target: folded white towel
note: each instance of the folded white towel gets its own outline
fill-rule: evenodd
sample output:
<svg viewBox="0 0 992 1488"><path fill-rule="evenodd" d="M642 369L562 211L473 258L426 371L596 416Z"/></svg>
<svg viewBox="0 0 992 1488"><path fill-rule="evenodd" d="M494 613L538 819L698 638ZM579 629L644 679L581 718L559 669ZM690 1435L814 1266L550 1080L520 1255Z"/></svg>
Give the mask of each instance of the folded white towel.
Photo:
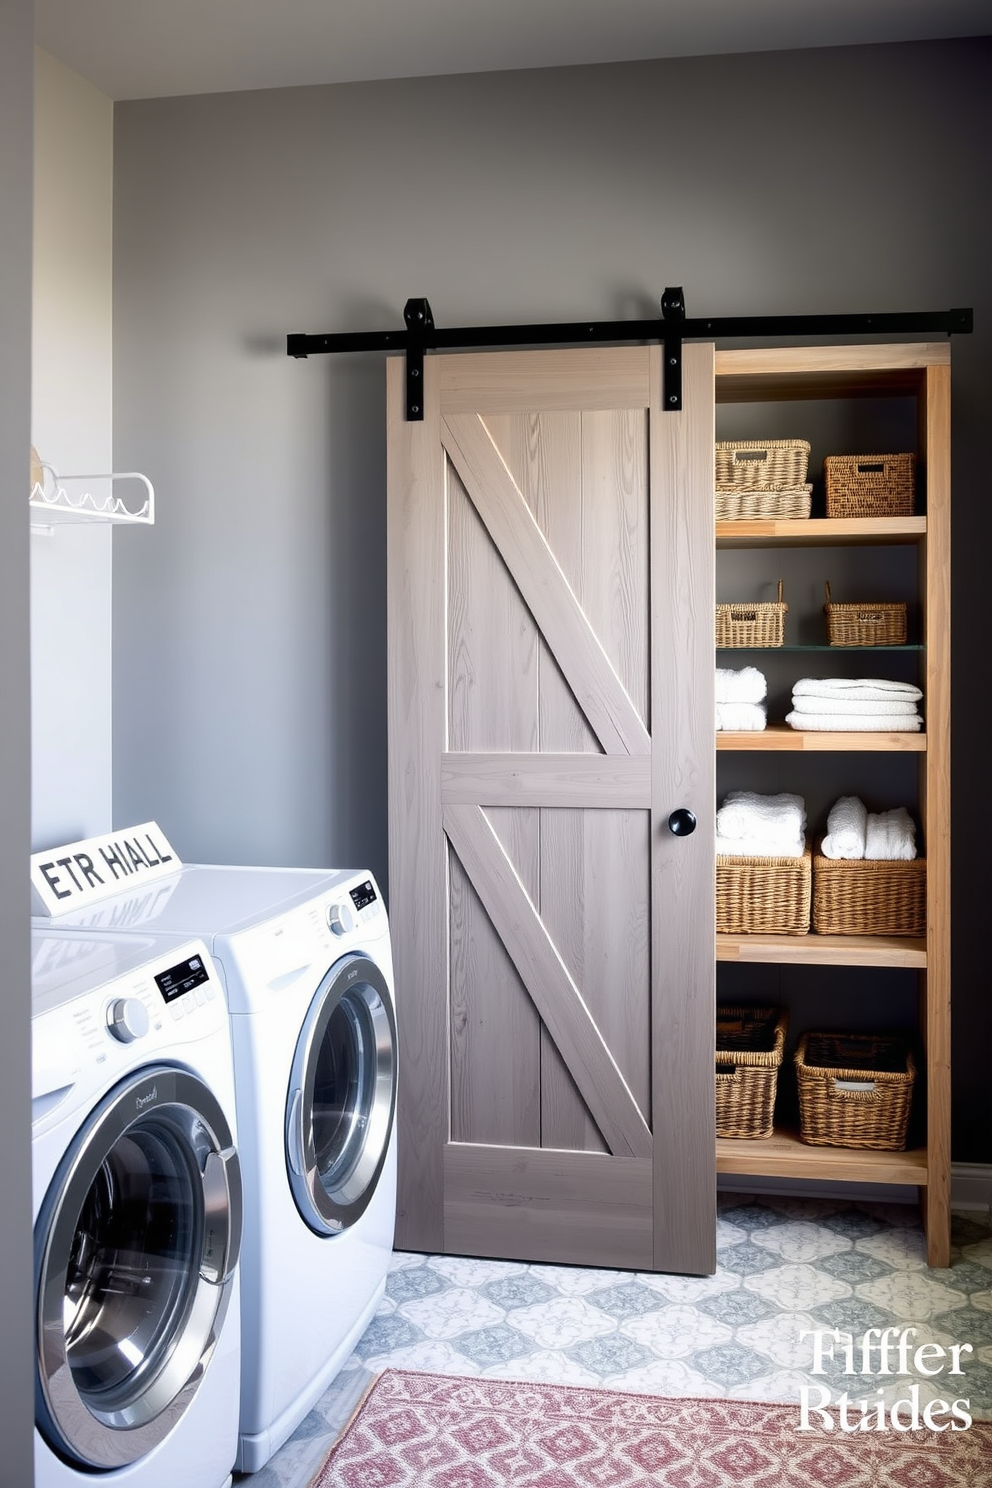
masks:
<svg viewBox="0 0 992 1488"><path fill-rule="evenodd" d="M718 834L716 838L716 851L718 855L731 856L764 857L801 857L805 850L805 839L785 835L756 842L754 838L735 838L723 837Z"/></svg>
<svg viewBox="0 0 992 1488"><path fill-rule="evenodd" d="M842 699L850 698L867 701L892 701L898 699L917 701L923 697L921 689L915 685L891 680L872 678L855 679L835 678L817 679L803 678L794 683L793 697L811 696Z"/></svg>
<svg viewBox="0 0 992 1488"><path fill-rule="evenodd" d="M716 702L716 730L721 731L734 730L751 731L764 730L767 725L766 708L760 704L744 702Z"/></svg>
<svg viewBox="0 0 992 1488"><path fill-rule="evenodd" d="M803 713L834 714L839 712L880 716L915 716L917 712L917 703L909 698L890 701L871 701L845 697L841 700L835 697L828 698L793 693L793 706Z"/></svg>
<svg viewBox="0 0 992 1488"><path fill-rule="evenodd" d="M716 669L715 699L717 703L734 703L739 702L755 704L761 703L765 699L767 691L766 677L761 671L751 665L740 669Z"/></svg>
<svg viewBox="0 0 992 1488"><path fill-rule="evenodd" d="M813 714L796 710L788 713L785 720L792 728L803 731L826 731L909 732L918 731L923 721L919 715L844 714L839 712L834 714Z"/></svg>
<svg viewBox="0 0 992 1488"><path fill-rule="evenodd" d="M768 795L747 791L733 791L728 794L716 815L716 830L719 837L750 840L754 844L804 838L806 826L806 811L803 797L795 794L783 793Z"/></svg>
<svg viewBox="0 0 992 1488"><path fill-rule="evenodd" d="M862 801L856 795L838 798L828 813L827 832L822 841L821 848L822 853L826 858L851 860L862 859L865 854L868 813Z"/></svg>
<svg viewBox="0 0 992 1488"><path fill-rule="evenodd" d="M917 855L915 841L915 826L905 806L880 813L868 813L867 821L865 858L875 860L906 861L914 859Z"/></svg>

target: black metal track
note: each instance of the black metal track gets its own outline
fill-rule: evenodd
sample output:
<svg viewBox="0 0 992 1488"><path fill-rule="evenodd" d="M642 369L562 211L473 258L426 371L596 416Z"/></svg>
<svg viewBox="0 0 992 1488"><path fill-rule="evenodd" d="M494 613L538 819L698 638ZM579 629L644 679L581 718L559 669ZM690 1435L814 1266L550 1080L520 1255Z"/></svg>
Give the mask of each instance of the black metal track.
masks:
<svg viewBox="0 0 992 1488"><path fill-rule="evenodd" d="M325 353L368 351L407 351L407 417L415 420L423 417L420 394L424 351L476 347L568 345L602 343L665 342L664 406L672 412L681 408L681 342L696 339L867 336L897 334L967 334L973 331L973 311L969 308L935 312L686 318L681 288L667 289L661 302L663 317L640 320L561 322L543 324L438 328L426 299L410 299L404 310L406 329L387 332L288 334L286 354L297 359Z"/></svg>

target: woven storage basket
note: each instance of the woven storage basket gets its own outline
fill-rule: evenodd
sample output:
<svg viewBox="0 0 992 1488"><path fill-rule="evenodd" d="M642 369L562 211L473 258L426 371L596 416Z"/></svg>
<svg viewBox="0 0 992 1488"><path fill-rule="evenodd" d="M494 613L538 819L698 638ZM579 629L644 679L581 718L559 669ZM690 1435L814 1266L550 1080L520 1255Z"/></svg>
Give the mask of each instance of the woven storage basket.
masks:
<svg viewBox="0 0 992 1488"><path fill-rule="evenodd" d="M911 515L914 509L915 455L905 454L828 456L823 461L824 468L827 517L864 517L890 515Z"/></svg>
<svg viewBox="0 0 992 1488"><path fill-rule="evenodd" d="M813 859L812 923L816 933L827 935L876 935L922 937L926 932L926 858L918 858L907 861L871 860L834 860L816 853Z"/></svg>
<svg viewBox="0 0 992 1488"><path fill-rule="evenodd" d="M808 844L802 858L716 855L716 929L719 934L744 934L757 933L799 935L809 933L810 923L812 854Z"/></svg>
<svg viewBox="0 0 992 1488"><path fill-rule="evenodd" d="M718 1137L743 1138L765 1138L772 1135L778 1072L782 1062L788 1022L787 1010L777 1007L743 1007L722 1005L717 1007L716 1047L716 1133Z"/></svg>
<svg viewBox="0 0 992 1488"><path fill-rule="evenodd" d="M794 489L770 490L763 489L745 490L717 490L715 497L715 515L717 521L772 520L805 519L810 517L812 484L806 484Z"/></svg>
<svg viewBox="0 0 992 1488"><path fill-rule="evenodd" d="M777 602L738 602L718 604L716 608L716 648L748 648L781 647L784 642L785 615L789 606L782 602L783 582L779 580Z"/></svg>
<svg viewBox="0 0 992 1488"><path fill-rule="evenodd" d="M834 646L905 645L907 634L907 605L903 603L832 603L829 582L825 585L826 602L824 606L829 644Z"/></svg>
<svg viewBox="0 0 992 1488"><path fill-rule="evenodd" d="M912 1054L904 1040L896 1035L808 1033L801 1035L794 1056L800 1107L800 1137L807 1144L901 1151L905 1146L916 1069Z"/></svg>
<svg viewBox="0 0 992 1488"><path fill-rule="evenodd" d="M715 481L717 490L792 490L806 484L810 445L806 440L766 440L718 441L715 447Z"/></svg>

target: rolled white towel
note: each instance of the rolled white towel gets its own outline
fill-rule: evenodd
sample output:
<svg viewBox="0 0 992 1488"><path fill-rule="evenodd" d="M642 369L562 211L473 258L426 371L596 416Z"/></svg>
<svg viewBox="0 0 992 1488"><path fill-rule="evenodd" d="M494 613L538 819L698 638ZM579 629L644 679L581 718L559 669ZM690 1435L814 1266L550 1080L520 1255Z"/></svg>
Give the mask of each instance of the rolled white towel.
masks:
<svg viewBox="0 0 992 1488"><path fill-rule="evenodd" d="M761 671L751 665L740 669L716 668L715 699L717 703L742 703L759 704L765 699L767 691L766 677Z"/></svg>
<svg viewBox="0 0 992 1488"><path fill-rule="evenodd" d="M785 722L795 729L803 731L853 731L876 732L907 732L918 731L923 721L919 715L844 714L839 712L832 714L815 714L793 710L786 715Z"/></svg>
<svg viewBox="0 0 992 1488"><path fill-rule="evenodd" d="M840 712L851 715L860 714L879 716L917 716L917 703L911 699L887 701L880 700L874 701L846 698L840 701L835 697L824 698L811 695L794 693L792 701L795 709L804 713L833 714Z"/></svg>
<svg viewBox="0 0 992 1488"><path fill-rule="evenodd" d="M728 839L746 839L756 844L774 841L803 839L806 827L806 811L803 797L795 794L783 793L768 795L747 791L733 791L728 794L716 815L717 834Z"/></svg>
<svg viewBox="0 0 992 1488"><path fill-rule="evenodd" d="M767 725L767 716L765 707L761 704L742 702L716 702L716 730L721 731L735 730L748 731L756 731L765 729Z"/></svg>
<svg viewBox="0 0 992 1488"><path fill-rule="evenodd" d="M759 842L752 838L730 838L716 834L716 851L718 855L757 857L801 857L805 850L805 838L786 835L770 837Z"/></svg>
<svg viewBox="0 0 992 1488"><path fill-rule="evenodd" d="M868 813L862 801L856 795L838 798L828 813L827 832L822 841L821 848L822 853L826 858L852 860L864 858L865 854Z"/></svg>
<svg viewBox="0 0 992 1488"><path fill-rule="evenodd" d="M848 698L866 701L920 700L923 695L920 688L912 684L884 679L870 678L857 679L835 678L816 679L802 678L793 685L793 697L814 696L842 700Z"/></svg>
<svg viewBox="0 0 992 1488"><path fill-rule="evenodd" d="M916 858L915 826L905 806L880 813L869 813L867 817L865 858L873 860L908 861Z"/></svg>

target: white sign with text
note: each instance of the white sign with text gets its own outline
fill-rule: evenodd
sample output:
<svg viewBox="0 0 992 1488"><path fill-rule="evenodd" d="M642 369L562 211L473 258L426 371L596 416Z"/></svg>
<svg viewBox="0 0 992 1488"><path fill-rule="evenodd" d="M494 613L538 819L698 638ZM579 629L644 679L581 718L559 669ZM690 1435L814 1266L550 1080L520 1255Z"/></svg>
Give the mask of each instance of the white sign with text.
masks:
<svg viewBox="0 0 992 1488"><path fill-rule="evenodd" d="M183 865L156 823L146 823L33 854L31 860L32 909L35 914L55 917L179 871Z"/></svg>

